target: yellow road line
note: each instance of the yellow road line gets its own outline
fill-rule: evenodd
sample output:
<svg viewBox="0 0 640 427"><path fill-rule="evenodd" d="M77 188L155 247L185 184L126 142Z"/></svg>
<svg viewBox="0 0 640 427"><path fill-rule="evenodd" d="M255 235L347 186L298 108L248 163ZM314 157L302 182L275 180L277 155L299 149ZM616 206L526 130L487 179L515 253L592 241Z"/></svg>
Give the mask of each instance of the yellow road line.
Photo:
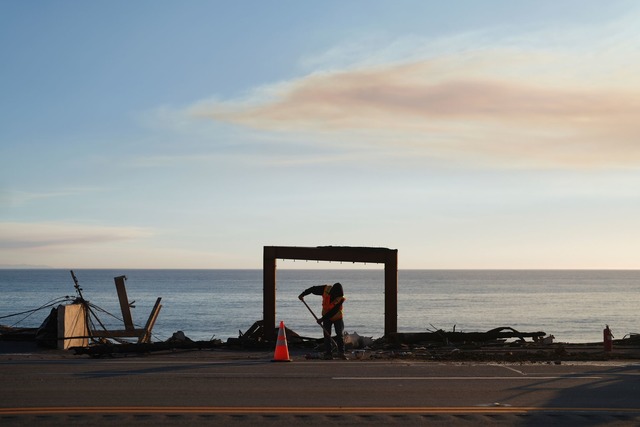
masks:
<svg viewBox="0 0 640 427"><path fill-rule="evenodd" d="M560 380L573 380L596 379L602 379L602 376L575 376L565 375L563 376L483 376L463 377L457 376L437 377L429 376L411 377L407 376L403 377L347 377L332 377L333 380L371 381L411 381L415 380L432 381L446 381L455 380L470 381L479 380L484 381L488 380L509 381L531 381L557 379Z"/></svg>
<svg viewBox="0 0 640 427"><path fill-rule="evenodd" d="M606 408L544 407L474 406L454 407L213 407L209 406L197 407L168 407L135 406L131 407L46 407L0 408L0 415L30 415L53 414L124 414L163 414L168 413L177 414L463 414L547 412L640 412L640 408Z"/></svg>

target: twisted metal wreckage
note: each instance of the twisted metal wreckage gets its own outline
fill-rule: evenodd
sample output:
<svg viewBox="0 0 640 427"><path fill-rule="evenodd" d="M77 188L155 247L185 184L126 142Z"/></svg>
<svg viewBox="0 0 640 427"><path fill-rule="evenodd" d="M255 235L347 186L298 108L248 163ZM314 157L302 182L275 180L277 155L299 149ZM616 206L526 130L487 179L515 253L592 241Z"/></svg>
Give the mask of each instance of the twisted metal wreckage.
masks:
<svg viewBox="0 0 640 427"><path fill-rule="evenodd" d="M85 299L75 273L70 270L76 293L76 298L67 296L53 300L35 309L3 317L9 317L27 314L26 318L38 311L53 307L39 328L14 328L4 327L0 338L4 341L22 341L33 340L40 346L48 348L55 348L64 350L88 347L108 343L112 340L117 343L128 344L123 338L137 338L137 344L147 344L151 342L152 330L162 307L160 296L157 300L144 327L139 329L134 325L130 309L135 306L128 301L126 289L126 276L119 276L114 279L121 310L124 329L109 330L99 318L98 312L105 314L117 319L117 317Z"/></svg>

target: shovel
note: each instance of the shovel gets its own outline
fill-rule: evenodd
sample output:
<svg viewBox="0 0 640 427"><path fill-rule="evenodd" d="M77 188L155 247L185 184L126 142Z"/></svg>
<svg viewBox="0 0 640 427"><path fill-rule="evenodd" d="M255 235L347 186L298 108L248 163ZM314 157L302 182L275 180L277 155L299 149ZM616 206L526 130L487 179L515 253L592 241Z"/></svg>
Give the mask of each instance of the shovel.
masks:
<svg viewBox="0 0 640 427"><path fill-rule="evenodd" d="M320 323L318 323L319 318L318 318L303 298L300 298L300 299L315 319L318 324L320 325L323 330L325 336L330 338L332 342L336 349L338 349L337 343L335 341L331 336L330 332L326 330L326 328Z"/></svg>

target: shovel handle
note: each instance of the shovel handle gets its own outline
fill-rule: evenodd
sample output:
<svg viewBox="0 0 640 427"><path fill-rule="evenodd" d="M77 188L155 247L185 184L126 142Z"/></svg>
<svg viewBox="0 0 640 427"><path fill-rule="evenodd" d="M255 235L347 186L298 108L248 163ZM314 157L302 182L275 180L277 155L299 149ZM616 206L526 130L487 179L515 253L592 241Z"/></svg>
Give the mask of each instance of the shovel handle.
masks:
<svg viewBox="0 0 640 427"><path fill-rule="evenodd" d="M331 335L321 323L318 323L321 327L326 337L329 337L336 348L337 349L338 348L337 344L333 338L332 339ZM303 298L299 298L304 304L315 319L317 323L319 319L312 310Z"/></svg>
<svg viewBox="0 0 640 427"><path fill-rule="evenodd" d="M312 310L303 298L300 299L307 308L315 319L317 322L319 319Z"/></svg>

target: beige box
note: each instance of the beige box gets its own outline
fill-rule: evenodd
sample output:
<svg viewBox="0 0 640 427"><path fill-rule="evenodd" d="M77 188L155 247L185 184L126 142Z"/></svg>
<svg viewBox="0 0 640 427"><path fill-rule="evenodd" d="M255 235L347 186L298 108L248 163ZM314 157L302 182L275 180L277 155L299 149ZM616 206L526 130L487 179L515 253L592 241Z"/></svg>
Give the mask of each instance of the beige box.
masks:
<svg viewBox="0 0 640 427"><path fill-rule="evenodd" d="M85 306L79 303L77 304L62 305L58 306L58 349L66 350L72 347L84 347L88 345L88 337L89 333L87 323L87 314Z"/></svg>

